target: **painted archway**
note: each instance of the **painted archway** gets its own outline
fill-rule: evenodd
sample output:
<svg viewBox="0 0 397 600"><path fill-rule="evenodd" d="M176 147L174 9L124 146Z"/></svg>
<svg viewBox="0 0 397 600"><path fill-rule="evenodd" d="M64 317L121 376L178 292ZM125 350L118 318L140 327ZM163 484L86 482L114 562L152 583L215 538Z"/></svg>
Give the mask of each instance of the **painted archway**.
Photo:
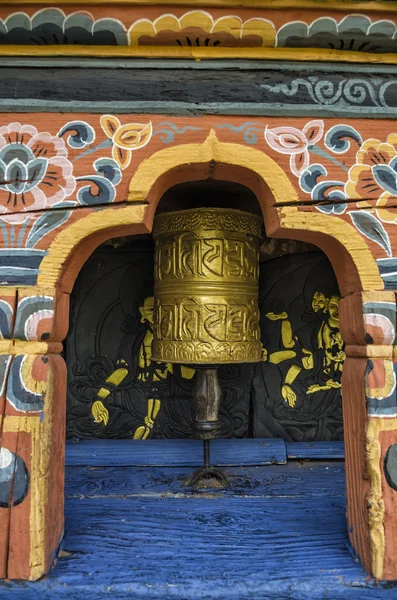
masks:
<svg viewBox="0 0 397 600"><path fill-rule="evenodd" d="M67 330L69 293L84 261L101 242L113 236L150 232L157 204L165 191L177 183L214 178L243 184L255 193L263 212L268 235L299 239L315 244L324 250L333 265L342 293L341 330L345 340L347 357L342 385L345 420L348 507L348 517L352 543L367 570L380 579L397 577L397 565L391 558L394 546L385 524L387 505L383 500L379 437L382 432L383 413L376 414L378 426L371 426L367 399L375 412L379 401L396 393L393 366L394 321L384 323L382 310L395 311L394 293L384 291L375 258L367 244L354 227L345 220L316 212L315 207L301 202L288 177L273 159L256 149L237 144L220 143L212 131L203 144L184 144L157 152L142 162L130 181L128 202L83 213L54 236L42 261L37 285L19 290L13 340L1 342L5 387L2 398L14 398L14 403L6 403L3 432L19 457L19 449L29 447L30 464L26 464L30 480L29 503L20 503L8 509L9 537L0 541L8 550L8 565L4 566L9 577L36 579L49 569L63 531L63 471L65 403L65 370L63 360L58 354ZM397 436L397 424L388 420L388 432ZM366 376L369 360L373 366Z"/></svg>
<svg viewBox="0 0 397 600"><path fill-rule="evenodd" d="M162 195L170 188L179 183L210 178L238 183L247 187L256 195L263 212L267 234L271 237L302 239L321 247L332 262L343 295L360 290L382 290L384 286L375 259L363 238L353 226L341 219L333 219L314 210L314 206L301 203L296 190L283 170L275 160L259 150L239 144L219 142L213 130L203 144L184 144L158 151L142 162L131 179L127 204L113 206L85 216L58 233L51 243L41 265L38 287L51 287L59 284L64 291L69 291L86 257L104 240L112 236L123 235L129 227L135 229L131 233L150 232L155 212ZM77 258L77 270L73 265Z"/></svg>

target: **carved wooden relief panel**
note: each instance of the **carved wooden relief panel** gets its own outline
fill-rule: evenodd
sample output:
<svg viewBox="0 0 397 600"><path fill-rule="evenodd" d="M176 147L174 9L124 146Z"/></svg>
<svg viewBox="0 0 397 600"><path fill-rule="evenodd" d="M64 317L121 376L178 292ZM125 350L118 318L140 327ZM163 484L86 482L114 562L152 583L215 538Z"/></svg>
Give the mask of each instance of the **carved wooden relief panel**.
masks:
<svg viewBox="0 0 397 600"><path fill-rule="evenodd" d="M264 348L264 361L255 367L255 375L253 385L254 435L260 437L281 437L288 441L335 440L343 436L341 393L341 377L344 358L343 343L339 330L339 316L338 311L339 293L337 284L331 265L320 251L279 257L262 264L260 283L260 304L262 341Z"/></svg>
<svg viewBox="0 0 397 600"><path fill-rule="evenodd" d="M192 397L194 368L150 361L153 320L153 245L150 237L143 237L119 248L102 247L87 261L76 284L72 300L71 325L67 341L68 397L67 435L88 438L96 437L109 438L113 437L143 439L150 437L168 438L191 437L194 407ZM254 367L249 365L225 365L219 370L223 393L221 415L223 436L245 437L248 433L249 413L249 394Z"/></svg>
<svg viewBox="0 0 397 600"><path fill-rule="evenodd" d="M67 341L68 393L67 433L69 437L96 438L129 438L133 439L191 437L194 407L192 399L194 367L150 362L151 357L153 298L153 242L149 236L119 240L101 247L87 261L78 279L72 296L70 329ZM224 436L282 437L287 440L339 439L342 434L342 417L340 384L344 353L338 326L338 287L330 264L322 252L306 252L278 257L261 264L260 283L261 334L263 347L263 362L256 365L223 366L219 371L223 393L221 409Z"/></svg>

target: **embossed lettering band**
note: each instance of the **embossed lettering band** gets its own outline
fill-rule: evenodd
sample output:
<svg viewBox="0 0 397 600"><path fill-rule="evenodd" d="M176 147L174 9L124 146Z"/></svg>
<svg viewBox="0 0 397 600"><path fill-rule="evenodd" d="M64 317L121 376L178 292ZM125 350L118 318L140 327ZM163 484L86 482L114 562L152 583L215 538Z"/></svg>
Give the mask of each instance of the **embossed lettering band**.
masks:
<svg viewBox="0 0 397 600"><path fill-rule="evenodd" d="M189 364L216 364L236 362L258 362L261 358L258 300L259 245L262 221L259 216L231 209L207 209L203 208L163 214L155 217L153 233L156 242L155 259L155 294L153 360Z"/></svg>

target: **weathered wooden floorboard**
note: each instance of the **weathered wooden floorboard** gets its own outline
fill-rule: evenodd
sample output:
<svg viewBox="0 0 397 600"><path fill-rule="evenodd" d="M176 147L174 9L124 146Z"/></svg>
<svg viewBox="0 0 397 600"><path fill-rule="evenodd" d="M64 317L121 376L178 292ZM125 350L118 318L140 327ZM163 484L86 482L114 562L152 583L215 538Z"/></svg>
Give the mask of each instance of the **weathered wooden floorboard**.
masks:
<svg viewBox="0 0 397 600"><path fill-rule="evenodd" d="M344 445L343 441L321 441L317 442L286 442L287 459L312 459L319 460L340 459L344 459Z"/></svg>
<svg viewBox="0 0 397 600"><path fill-rule="evenodd" d="M134 498L68 499L67 504L66 534L62 554L55 569L48 579L37 584L9 585L19 599L30 598L34 590L42 600L49 598L122 598L126 597L143 598L217 599L224 598L269 598L303 600L314 598L395 598L395 590L365 589L368 584L361 568L349 554L345 529L344 500L324 497L308 500L279 498L224 498L220 499Z"/></svg>
<svg viewBox="0 0 397 600"><path fill-rule="evenodd" d="M303 462L295 461L286 465L280 465L276 468L244 467L227 468L223 470L231 482L230 489L211 491L214 496L222 497L241 496L255 496L268 497L283 496L301 498L307 498L324 495L336 497L345 496L345 475L343 462ZM154 467L149 469L145 467L69 467L66 472L66 498L94 498L116 496L124 497L129 496L182 495L189 497L196 495L192 489L183 485L192 473L192 468L184 467Z"/></svg>
<svg viewBox="0 0 397 600"><path fill-rule="evenodd" d="M65 536L56 566L48 577L36 583L0 583L0 600L89 600L116 599L249 600L396 600L397 587L374 586L350 552L346 530L343 462L304 462L294 461L286 465L228 468L226 472L236 474L231 491L199 494L186 490L180 494L180 481L191 469L183 467L162 468L122 467L68 467L66 474L66 519Z"/></svg>
<svg viewBox="0 0 397 600"><path fill-rule="evenodd" d="M67 443L66 462L67 466L173 466L200 467L203 463L203 443L198 440L181 439L177 440L87 440L76 442L71 441ZM218 466L265 465L285 463L287 459L285 443L280 439L219 439L211 441L211 456L212 464Z"/></svg>
<svg viewBox="0 0 397 600"><path fill-rule="evenodd" d="M278 497L273 499L251 498L220 498L210 499L196 498L130 499L110 498L78 500L70 499L68 503L70 510L63 549L71 554L71 560L59 561L58 576L62 582L77 582L76 578L86 577L101 565L101 570L106 568L114 584L130 581L132 575L135 582L156 585L166 582L176 584L192 578L222 580L236 583L241 579L243 566L245 580L257 577L267 572L283 577L289 576L292 562L303 577L312 574L313 568L310 558L318 559L317 575L324 568L337 569L340 574L357 570L354 562L350 560L341 568L338 557L346 542L344 527L344 499L321 499L316 502ZM117 548L117 569L112 553ZM80 566L75 571L76 557Z"/></svg>

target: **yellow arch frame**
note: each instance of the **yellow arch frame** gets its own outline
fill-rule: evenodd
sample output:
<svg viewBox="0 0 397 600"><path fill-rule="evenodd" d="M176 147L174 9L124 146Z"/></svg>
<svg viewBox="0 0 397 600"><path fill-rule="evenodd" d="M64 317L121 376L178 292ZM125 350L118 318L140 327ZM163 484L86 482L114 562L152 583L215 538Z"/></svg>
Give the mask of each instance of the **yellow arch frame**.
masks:
<svg viewBox="0 0 397 600"><path fill-rule="evenodd" d="M49 247L47 256L43 259L37 284L41 288L55 287L59 281L66 262L79 244L95 235L111 233L121 227L142 225L144 231L150 231L155 210L163 192L175 183L188 180L191 171L190 180L203 180L203 169L198 176L194 174L200 166L204 169L204 178L211 175L216 167L228 167L243 170L251 176L247 186L252 186L254 193L261 192L262 198L258 198L267 217L268 235L301 239L306 232L313 240L313 234L318 236L319 241L329 239L343 247L354 263L363 290L382 290L384 286L376 262L365 241L353 226L337 216L326 215L311 211L303 211L292 205L299 202L298 193L281 167L271 158L259 150L239 144L219 142L213 129L204 143L183 144L158 151L141 163L130 181L128 200L130 205L113 205L108 208L91 213L68 226L57 235ZM234 176L234 181L239 181L238 177Z"/></svg>
<svg viewBox="0 0 397 600"><path fill-rule="evenodd" d="M178 181L188 179L190 170L196 174L192 179L202 179L203 172L218 175L214 172L219 166L219 175L223 174L221 167L231 167L230 173L236 171L231 180L238 181L238 174L245 174L244 184L248 182L257 194L266 218L269 234L318 241L318 245L342 252L342 259L333 263L336 271L343 269L343 256L354 264L363 290L380 290L384 287L374 258L364 240L351 224L337 216L325 215L316 211L299 209L297 193L287 176L275 161L260 151L243 145L219 142L212 131L206 141L200 144L184 144L157 152L143 162L132 177L129 189L129 204L114 204L107 208L94 210L70 224L58 233L50 245L47 254L41 264L41 270L35 290L51 289L55 292L70 292L74 277L90 252L102 241L113 235L150 232L155 209L163 191ZM44 569L41 557L32 573L32 577L40 575ZM41 437L42 441L51 430L52 420L45 420L46 425ZM68 281L63 280L72 261L76 261ZM57 318L67 320L67 314L56 308ZM374 570L377 574L381 566L375 564Z"/></svg>
<svg viewBox="0 0 397 600"><path fill-rule="evenodd" d="M262 186L262 195L268 198L258 199L270 222L266 222L267 234L282 237L294 237L293 232L305 232L323 237L331 238L345 248L356 268L363 290L382 290L384 286L375 260L363 238L352 225L340 218L315 211L300 211L294 204L300 200L296 190L282 168L270 157L261 151L245 145L220 142L212 129L204 143L184 144L158 151L141 163L130 182L128 200L134 202L143 202L154 203L154 209L147 212L147 225L151 229L154 210L160 198L158 183L170 173L176 173L184 167L187 173L190 167L193 171L194 165L208 165L208 176L214 176L214 165L221 165L233 168L241 168L253 175L254 193L258 194L259 186ZM266 192L267 188L271 194L271 202ZM336 270L342 266L333 264Z"/></svg>
<svg viewBox="0 0 397 600"><path fill-rule="evenodd" d="M135 173L130 182L128 200L134 202L151 202L151 191L157 181L169 172L187 165L204 164L219 164L240 167L252 172L267 185L276 203L297 202L299 198L295 189L281 167L271 158L261 151L254 148L239 144L227 142L221 142L217 139L215 131L211 130L204 143L198 143L184 144L158 151L142 162Z"/></svg>

